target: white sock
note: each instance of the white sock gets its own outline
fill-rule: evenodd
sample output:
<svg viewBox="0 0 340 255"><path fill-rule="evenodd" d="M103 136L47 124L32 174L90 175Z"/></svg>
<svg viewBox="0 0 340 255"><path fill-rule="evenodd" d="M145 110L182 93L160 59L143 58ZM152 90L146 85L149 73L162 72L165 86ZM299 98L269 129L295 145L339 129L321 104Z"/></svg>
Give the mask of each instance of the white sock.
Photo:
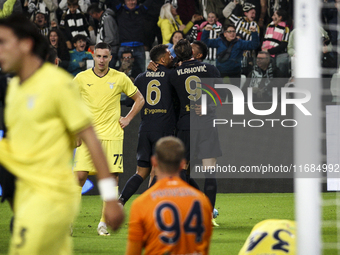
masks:
<svg viewBox="0 0 340 255"><path fill-rule="evenodd" d="M106 223L104 222L99 222L98 227L99 228L102 226L107 227Z"/></svg>

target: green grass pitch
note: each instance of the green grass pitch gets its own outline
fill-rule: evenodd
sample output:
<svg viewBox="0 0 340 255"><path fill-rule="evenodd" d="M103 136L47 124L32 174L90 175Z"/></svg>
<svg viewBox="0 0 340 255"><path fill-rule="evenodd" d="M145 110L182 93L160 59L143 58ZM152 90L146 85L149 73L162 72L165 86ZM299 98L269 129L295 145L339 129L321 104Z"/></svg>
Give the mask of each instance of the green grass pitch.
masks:
<svg viewBox="0 0 340 255"><path fill-rule="evenodd" d="M265 219L289 219L294 220L294 194L288 193L273 193L261 194L246 193L242 194L218 194L217 197L216 207L220 214L216 220L220 226L214 229L210 250L210 254L215 255L237 255L244 242L255 224ZM131 202L138 195L134 195L131 199L125 206L126 220L122 227L119 231L108 236L98 236L96 230L97 225L100 218L101 201L99 196L83 196L82 208L74 226L73 243L74 241L74 254L78 255L88 255L92 254L109 255L115 254L120 255L125 253L127 238L127 223ZM9 229L9 222L12 215L7 202L0 205L0 254L7 254L9 240L10 236ZM322 238L324 242L337 242L336 223L333 227L322 228ZM324 220L336 220L336 206L331 206L323 207L322 215ZM332 199L336 197L336 193L323 193L323 200ZM338 254L336 250L324 250L323 254L332 255Z"/></svg>

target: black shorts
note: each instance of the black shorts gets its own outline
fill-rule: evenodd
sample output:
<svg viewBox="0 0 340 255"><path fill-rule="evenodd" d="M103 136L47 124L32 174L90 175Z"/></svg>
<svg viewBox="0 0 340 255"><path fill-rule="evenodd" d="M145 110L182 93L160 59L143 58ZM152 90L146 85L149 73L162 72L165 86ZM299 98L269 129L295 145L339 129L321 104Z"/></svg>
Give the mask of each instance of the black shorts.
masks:
<svg viewBox="0 0 340 255"><path fill-rule="evenodd" d="M216 158L222 156L222 152L220 146L217 128L209 128L207 129L195 130L191 130L190 134L191 148L191 156L195 158L200 159Z"/></svg>
<svg viewBox="0 0 340 255"><path fill-rule="evenodd" d="M137 165L140 167L151 167L150 157L154 154L154 148L157 141L161 138L166 136L170 136L174 135L172 133L160 132L151 131L149 132L139 132L138 136L137 157Z"/></svg>
<svg viewBox="0 0 340 255"><path fill-rule="evenodd" d="M5 199L9 199L14 197L15 185L15 176L13 175L0 165L0 183L2 190L2 197L1 201L2 203Z"/></svg>

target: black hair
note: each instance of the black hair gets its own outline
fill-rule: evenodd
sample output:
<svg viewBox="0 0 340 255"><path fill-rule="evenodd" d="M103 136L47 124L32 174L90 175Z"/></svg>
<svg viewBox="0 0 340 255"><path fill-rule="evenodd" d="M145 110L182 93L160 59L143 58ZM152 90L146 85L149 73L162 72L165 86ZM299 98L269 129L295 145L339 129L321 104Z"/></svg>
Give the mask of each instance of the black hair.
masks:
<svg viewBox="0 0 340 255"><path fill-rule="evenodd" d="M201 60L202 59L203 61L206 57L208 53L208 48L206 44L201 41L196 40L191 44L194 44L198 46L201 54L202 54Z"/></svg>
<svg viewBox="0 0 340 255"><path fill-rule="evenodd" d="M175 53L179 61L184 61L188 60L192 58L192 48L189 41L186 39L182 39L178 41L174 48Z"/></svg>
<svg viewBox="0 0 340 255"><path fill-rule="evenodd" d="M46 61L51 63L54 64L55 64L55 60L56 60L58 56L57 55L57 50L51 45L50 44L48 53L46 57Z"/></svg>
<svg viewBox="0 0 340 255"><path fill-rule="evenodd" d="M57 36L58 36L58 40L57 47L60 51L58 52L63 51L68 51L65 37L61 30L57 28L51 28L49 32L47 37L48 39L49 44L51 45L50 40L50 35L52 32L56 32Z"/></svg>
<svg viewBox="0 0 340 255"><path fill-rule="evenodd" d="M108 44L103 42L99 42L101 43L96 44L94 49L96 50L97 49L108 49L110 52L111 54L111 46Z"/></svg>
<svg viewBox="0 0 340 255"><path fill-rule="evenodd" d="M154 62L158 62L163 55L168 51L165 50L169 47L168 46L163 44L160 44L155 46L151 49L150 54L150 59Z"/></svg>
<svg viewBox="0 0 340 255"><path fill-rule="evenodd" d="M67 4L68 6L73 5L78 5L79 6L78 0L67 0Z"/></svg>
<svg viewBox="0 0 340 255"><path fill-rule="evenodd" d="M75 44L77 41L82 40L86 42L87 42L87 37L85 35L81 34L78 34L72 38L72 44Z"/></svg>
<svg viewBox="0 0 340 255"><path fill-rule="evenodd" d="M134 58L133 53L131 50L124 50L121 55L121 59L122 58L123 54L131 54L132 58L133 56Z"/></svg>
<svg viewBox="0 0 340 255"><path fill-rule="evenodd" d="M28 19L25 15L16 13L0 20L0 26L6 27L12 30L15 35L18 39L25 39L29 38L32 39L33 43L32 53L37 56L43 60L45 60L49 49L48 41L46 39L38 30L36 25Z"/></svg>
<svg viewBox="0 0 340 255"><path fill-rule="evenodd" d="M281 20L282 21L288 21L288 14L284 9L280 9L276 11L277 15L282 17Z"/></svg>
<svg viewBox="0 0 340 255"><path fill-rule="evenodd" d="M88 7L87 12L89 14L95 13L99 13L103 10L99 7L99 4L98 3L94 3L92 4Z"/></svg>
<svg viewBox="0 0 340 255"><path fill-rule="evenodd" d="M231 27L235 29L236 31L236 27L232 24L228 24L224 26L224 31L227 31L229 27Z"/></svg>
<svg viewBox="0 0 340 255"><path fill-rule="evenodd" d="M178 33L182 34L182 37L185 38L184 33L183 32L178 30L179 31L176 31L172 34L169 42L172 44L173 44L173 38L176 33Z"/></svg>

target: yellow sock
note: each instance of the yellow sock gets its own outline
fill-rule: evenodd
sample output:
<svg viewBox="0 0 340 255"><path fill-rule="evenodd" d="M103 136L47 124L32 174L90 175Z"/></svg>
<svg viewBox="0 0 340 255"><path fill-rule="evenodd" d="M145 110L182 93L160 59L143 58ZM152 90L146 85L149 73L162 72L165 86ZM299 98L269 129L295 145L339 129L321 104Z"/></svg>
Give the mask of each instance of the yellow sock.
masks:
<svg viewBox="0 0 340 255"><path fill-rule="evenodd" d="M105 200L104 202L103 200L102 214L100 221L101 222L105 222L103 223L107 222L105 220L104 211L106 204ZM119 196L118 193L118 186L116 187L117 191L117 200Z"/></svg>

